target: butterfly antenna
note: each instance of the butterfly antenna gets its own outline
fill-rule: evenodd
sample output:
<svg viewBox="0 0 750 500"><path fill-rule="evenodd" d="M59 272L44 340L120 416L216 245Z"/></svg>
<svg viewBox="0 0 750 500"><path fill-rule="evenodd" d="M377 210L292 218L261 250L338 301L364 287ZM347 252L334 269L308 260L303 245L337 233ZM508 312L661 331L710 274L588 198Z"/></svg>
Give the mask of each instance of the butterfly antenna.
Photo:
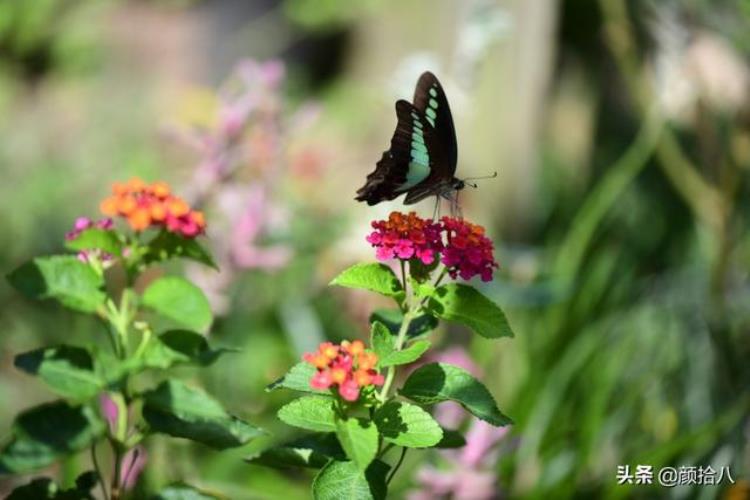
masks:
<svg viewBox="0 0 750 500"><path fill-rule="evenodd" d="M491 175L474 177L470 177L462 179L464 182L474 180L478 180L496 178L498 174L497 175L497 171L496 171ZM472 185L476 187L475 183L470 185Z"/></svg>

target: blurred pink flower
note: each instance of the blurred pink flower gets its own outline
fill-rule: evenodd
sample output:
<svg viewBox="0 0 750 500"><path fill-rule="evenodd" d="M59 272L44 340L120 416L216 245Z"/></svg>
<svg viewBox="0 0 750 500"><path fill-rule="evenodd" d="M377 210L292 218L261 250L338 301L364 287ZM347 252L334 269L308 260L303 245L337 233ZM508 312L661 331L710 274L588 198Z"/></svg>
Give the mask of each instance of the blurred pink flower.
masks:
<svg viewBox="0 0 750 500"><path fill-rule="evenodd" d="M120 483L124 491L131 490L136 484L147 462L147 454L144 446L138 445L128 451L121 460L120 475Z"/></svg>
<svg viewBox="0 0 750 500"><path fill-rule="evenodd" d="M472 416L468 430L465 435L466 444L462 449L441 451L440 456L445 460L442 468L426 465L419 469L416 478L419 488L408 493L408 500L424 500L445 497L457 500L487 500L501 497L495 470L495 463L499 455L498 444L508 435L509 427L495 427ZM463 348L456 346L428 358L424 362L440 362L454 365L463 368L476 377L481 377L481 371ZM458 429L467 417L467 413L458 403L446 402L435 406L435 418L447 429Z"/></svg>
<svg viewBox="0 0 750 500"><path fill-rule="evenodd" d="M268 201L268 197L265 189L259 186L254 186L249 190L246 200L246 207L236 221L232 229L230 250L233 261L239 268L255 268L274 269L284 266L290 259L293 251L287 246L278 244L263 247L259 245L259 239L271 219L274 208Z"/></svg>
<svg viewBox="0 0 750 500"><path fill-rule="evenodd" d="M275 271L288 264L293 255L292 246L283 242L268 243L270 239L287 240L290 215L279 199L276 187L303 171L308 182L320 176L322 157L313 146L303 150L294 147L293 138L316 122L319 106L303 105L290 111L284 98L283 89L286 73L285 65L279 60L266 61L244 60L239 62L225 83L221 85L216 94L218 103L213 127L176 131L172 134L197 152L199 157L189 188L191 204L202 207L211 215L212 251L220 272L190 266L187 273L204 290L212 306L219 314L226 313L230 306L228 294L234 280L245 270Z"/></svg>
<svg viewBox="0 0 750 500"><path fill-rule="evenodd" d="M119 415L119 410L117 405L108 393L101 393L99 397L99 401L101 413L108 425L111 434L116 434L117 430Z"/></svg>

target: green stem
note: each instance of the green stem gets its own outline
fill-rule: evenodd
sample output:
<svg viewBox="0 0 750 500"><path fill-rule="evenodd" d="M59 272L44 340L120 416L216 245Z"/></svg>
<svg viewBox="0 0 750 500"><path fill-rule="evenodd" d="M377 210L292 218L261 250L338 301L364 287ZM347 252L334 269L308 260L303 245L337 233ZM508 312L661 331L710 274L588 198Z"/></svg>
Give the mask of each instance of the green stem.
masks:
<svg viewBox="0 0 750 500"><path fill-rule="evenodd" d="M121 496L121 487L120 482L122 453L118 444L110 440L114 455L114 469L111 484L111 500L119 500Z"/></svg>
<svg viewBox="0 0 750 500"><path fill-rule="evenodd" d="M407 447L402 447L402 451L398 461L389 476L386 481L386 484L389 485L394 476L401 466L404 460L407 451Z"/></svg>
<svg viewBox="0 0 750 500"><path fill-rule="evenodd" d="M96 454L95 445L92 445L90 449L91 457L92 461L102 492L104 500L110 500L106 489L106 483L103 476Z"/></svg>
<svg viewBox="0 0 750 500"><path fill-rule="evenodd" d="M396 351L400 351L404 344L409 327L414 315L414 311L408 310L404 315L402 322L397 335L395 346ZM384 383L379 396L380 402L384 402L388 399L388 394L395 378L395 366L389 366Z"/></svg>

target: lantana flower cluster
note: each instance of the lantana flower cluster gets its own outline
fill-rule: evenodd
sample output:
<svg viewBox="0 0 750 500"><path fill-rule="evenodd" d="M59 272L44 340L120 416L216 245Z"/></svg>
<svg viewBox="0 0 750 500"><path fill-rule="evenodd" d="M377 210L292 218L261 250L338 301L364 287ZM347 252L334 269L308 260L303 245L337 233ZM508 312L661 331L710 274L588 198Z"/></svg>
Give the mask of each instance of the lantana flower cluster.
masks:
<svg viewBox="0 0 750 500"><path fill-rule="evenodd" d="M493 276L493 269L499 267L494 258L494 247L492 241L486 237L484 227L469 222L458 218L442 217L442 224L447 240L442 256L442 262L448 269L449 275L454 279L459 276L466 281L478 274L483 282L491 281Z"/></svg>
<svg viewBox="0 0 750 500"><path fill-rule="evenodd" d="M393 211L387 220L373 221L372 226L374 231L365 239L376 248L377 259L383 261L395 258L406 260L414 258L419 259L424 265L429 265L434 262L436 254L440 252L443 247L441 239L441 225L418 217L414 211L406 215Z"/></svg>
<svg viewBox="0 0 750 500"><path fill-rule="evenodd" d="M104 199L99 206L104 215L112 217L119 216L125 218L132 229L136 231L142 231L152 227L162 227L171 232L176 233L184 237L191 238L203 233L205 229L205 220L202 212L192 210L188 203L181 198L172 194L170 187L167 183L160 181L148 184L138 178L134 178L125 183L114 183L112 190L112 195Z"/></svg>
<svg viewBox="0 0 750 500"><path fill-rule="evenodd" d="M343 341L339 346L327 341L321 344L316 352L303 354L303 360L317 368L317 371L310 380L310 387L323 390L337 387L339 395L345 400L351 402L356 401L359 397L362 389L371 386L381 386L384 382L384 377L375 369L378 359L376 354L366 349L364 343L358 339L352 342Z"/></svg>
<svg viewBox="0 0 750 500"><path fill-rule="evenodd" d="M113 220L110 218L105 218L95 221L92 220L87 217L78 217L74 223L73 229L65 234L65 240L70 241L75 240L82 232L88 229L95 228L110 231L113 227ZM86 249L78 251L78 259L87 264L94 257L106 264L114 259L112 255L99 249L94 248L92 249Z"/></svg>
<svg viewBox="0 0 750 500"><path fill-rule="evenodd" d="M478 275L484 282L492 280L493 271L498 265L494 258L494 247L492 241L485 236L485 230L482 226L470 223L461 218L443 217L438 223L418 217L414 211L407 214L392 212L387 220L372 221L373 231L366 237L366 241L376 248L376 257L380 262L396 258L405 261L416 259L429 266L439 257L442 264L446 266L448 274L454 279L460 277L466 281Z"/></svg>

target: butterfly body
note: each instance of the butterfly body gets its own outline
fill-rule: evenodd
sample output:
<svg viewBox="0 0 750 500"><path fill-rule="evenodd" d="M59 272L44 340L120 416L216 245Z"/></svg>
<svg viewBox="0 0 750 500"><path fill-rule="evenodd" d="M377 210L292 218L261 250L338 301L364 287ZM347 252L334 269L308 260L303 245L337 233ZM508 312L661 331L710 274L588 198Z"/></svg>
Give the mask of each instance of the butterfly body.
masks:
<svg viewBox="0 0 750 500"><path fill-rule="evenodd" d="M426 72L419 77L412 104L402 99L396 102L397 125L391 140L390 149L384 152L374 171L367 176L366 184L357 191L356 200L373 205L386 200L392 200L405 193L404 204L413 204L431 196L443 197L455 202L455 192L465 187L464 182L455 177L457 158L457 144L454 126L447 99L440 83L432 73Z"/></svg>

